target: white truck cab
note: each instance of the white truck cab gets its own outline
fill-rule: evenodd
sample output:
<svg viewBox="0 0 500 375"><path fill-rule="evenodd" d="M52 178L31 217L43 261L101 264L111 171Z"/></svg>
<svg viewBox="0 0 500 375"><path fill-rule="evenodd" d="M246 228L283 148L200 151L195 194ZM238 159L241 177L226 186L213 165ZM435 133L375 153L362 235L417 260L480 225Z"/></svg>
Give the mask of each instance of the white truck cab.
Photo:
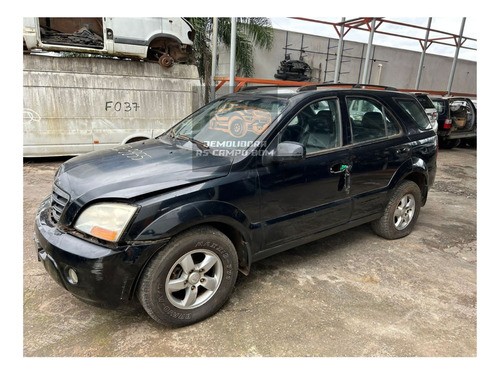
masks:
<svg viewBox="0 0 500 375"><path fill-rule="evenodd" d="M24 21L23 36L25 50L60 51L87 53L152 60L158 61L162 66L169 67L175 62L188 62L191 53L194 36L194 30L190 23L184 18L166 18L152 17L138 18L116 17L87 18L39 17L25 17Z"/></svg>

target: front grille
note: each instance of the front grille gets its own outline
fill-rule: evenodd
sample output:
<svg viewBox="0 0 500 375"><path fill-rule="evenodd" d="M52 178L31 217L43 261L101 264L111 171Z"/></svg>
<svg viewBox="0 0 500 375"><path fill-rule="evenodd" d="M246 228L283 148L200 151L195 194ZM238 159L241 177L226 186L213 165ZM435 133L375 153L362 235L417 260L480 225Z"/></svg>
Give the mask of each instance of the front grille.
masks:
<svg viewBox="0 0 500 375"><path fill-rule="evenodd" d="M69 195L60 189L55 185L53 187L53 191L51 199L51 209L50 214L51 218L54 223L58 223L63 212L69 200Z"/></svg>

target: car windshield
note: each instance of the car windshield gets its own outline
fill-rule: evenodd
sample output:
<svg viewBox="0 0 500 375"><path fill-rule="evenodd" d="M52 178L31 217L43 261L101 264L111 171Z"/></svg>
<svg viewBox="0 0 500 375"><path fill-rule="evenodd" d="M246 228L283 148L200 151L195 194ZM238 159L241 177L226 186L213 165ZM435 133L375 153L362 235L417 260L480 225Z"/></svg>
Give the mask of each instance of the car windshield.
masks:
<svg viewBox="0 0 500 375"><path fill-rule="evenodd" d="M179 146L190 148L194 146L206 150L232 150L236 148L245 150L253 145L268 128L274 120L283 110L289 101L272 95L252 96L245 94L234 94L214 101L203 107L176 125L159 138L164 141L177 140L186 141Z"/></svg>

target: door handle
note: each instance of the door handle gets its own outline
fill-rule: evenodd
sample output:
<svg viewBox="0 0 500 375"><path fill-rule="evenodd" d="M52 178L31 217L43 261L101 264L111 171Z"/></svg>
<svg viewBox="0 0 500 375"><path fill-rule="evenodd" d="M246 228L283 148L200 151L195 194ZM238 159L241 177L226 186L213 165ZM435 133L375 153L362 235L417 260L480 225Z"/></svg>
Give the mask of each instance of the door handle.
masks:
<svg viewBox="0 0 500 375"><path fill-rule="evenodd" d="M349 173L352 166L344 163L339 163L331 166L329 171L332 174Z"/></svg>
<svg viewBox="0 0 500 375"><path fill-rule="evenodd" d="M396 154L398 154L398 155L407 153L411 151L411 148L409 146L405 146L401 148L396 150Z"/></svg>
<svg viewBox="0 0 500 375"><path fill-rule="evenodd" d="M343 188L347 194L349 194L351 185L351 181L350 170L352 169L352 165L344 163L337 163L339 164L335 164L330 167L330 173L333 174L342 174L342 175L339 180L338 191L341 191Z"/></svg>

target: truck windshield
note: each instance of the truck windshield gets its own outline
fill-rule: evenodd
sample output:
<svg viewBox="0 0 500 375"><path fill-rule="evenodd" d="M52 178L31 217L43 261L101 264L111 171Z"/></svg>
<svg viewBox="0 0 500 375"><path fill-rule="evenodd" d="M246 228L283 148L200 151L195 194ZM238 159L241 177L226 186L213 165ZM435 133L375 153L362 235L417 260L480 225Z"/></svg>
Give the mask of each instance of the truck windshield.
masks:
<svg viewBox="0 0 500 375"><path fill-rule="evenodd" d="M276 118L286 107L288 100L274 96L252 96L241 94L243 95L233 95L211 102L180 122L159 138L164 141L177 140L193 143L185 147L196 146L201 149L208 150L232 150L236 149L245 150L253 146Z"/></svg>

